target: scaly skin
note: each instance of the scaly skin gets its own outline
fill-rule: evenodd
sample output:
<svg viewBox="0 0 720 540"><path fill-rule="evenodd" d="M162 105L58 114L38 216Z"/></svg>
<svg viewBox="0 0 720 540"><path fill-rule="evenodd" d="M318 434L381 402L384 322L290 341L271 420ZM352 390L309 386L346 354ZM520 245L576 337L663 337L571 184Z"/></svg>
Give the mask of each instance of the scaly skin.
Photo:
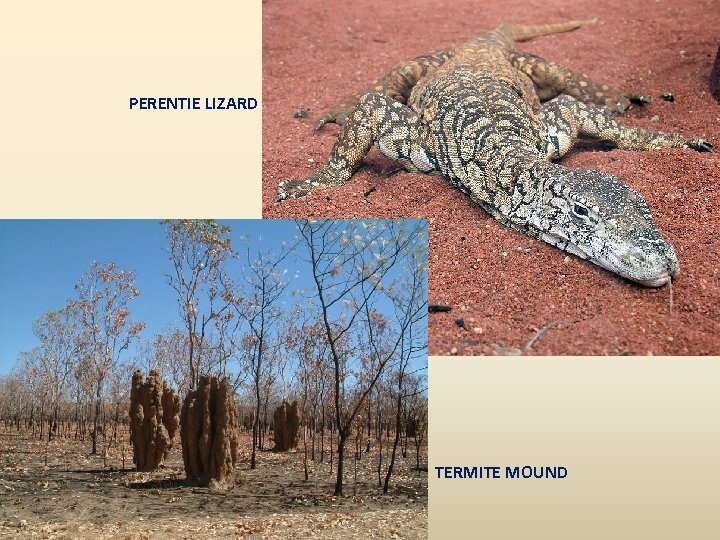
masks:
<svg viewBox="0 0 720 540"><path fill-rule="evenodd" d="M316 190L342 185L349 180L372 145L411 171L442 175L502 223L586 259L628 279L655 288L679 276L679 264L673 248L656 229L644 198L613 175L593 170L569 169L549 162L568 153L580 134L606 140L623 149L646 150L675 147L709 152L713 146L701 139L688 139L678 134L649 131L625 126L611 119L611 111L623 112L632 102L643 103L650 100L640 94L626 93L514 48L514 42L554 32L574 30L586 22L572 22L534 27L502 25L450 52L442 51L399 64L391 72L345 100L319 119L316 129L331 121L344 126L327 162L306 180L280 182L277 200L297 198Z"/></svg>

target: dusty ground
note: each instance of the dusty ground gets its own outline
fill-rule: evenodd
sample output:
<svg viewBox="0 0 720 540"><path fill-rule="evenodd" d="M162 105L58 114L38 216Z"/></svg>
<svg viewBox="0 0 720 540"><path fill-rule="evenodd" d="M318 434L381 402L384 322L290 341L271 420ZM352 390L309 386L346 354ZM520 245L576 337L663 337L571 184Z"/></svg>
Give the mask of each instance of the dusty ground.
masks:
<svg viewBox="0 0 720 540"><path fill-rule="evenodd" d="M407 460L401 460L399 473L386 496L377 487L374 455L365 456L359 461L357 492L353 496L352 453L348 462L350 467L344 498L331 496L334 486L327 461L310 472L310 482L305 483L300 453L260 452L257 470L249 470L250 440L244 435L236 476L241 483L229 491L215 492L205 488L193 488L183 485L182 460L178 447L174 449L165 467L153 474L132 472L132 457L126 457L126 471L122 471L122 456L119 449L113 449L105 469L102 457L88 456L89 444L64 440L49 447L47 466L45 462L46 445L21 435L0 432L0 538L221 538L284 539L324 538L333 539L398 538L427 539L427 473L410 470L414 464L409 451Z"/></svg>
<svg viewBox="0 0 720 540"><path fill-rule="evenodd" d="M414 0L343 2L299 0L266 0L263 4L263 216L269 217L428 217L430 232L430 302L451 305L452 312L430 315L430 354L494 354L521 351L538 354L652 354L678 355L717 354L720 350L720 247L717 179L720 162L720 105L709 95L708 82L720 38L720 1L712 0L607 1L581 0L570 3L560 0L456 1ZM709 140L717 147L712 155L674 149L641 153L611 150L598 143L583 144L561 162L565 165L597 168L618 175L644 195L658 224L677 251L683 273L672 289L672 313L669 287L646 290L541 242L524 237L501 226L442 179L403 172L373 149L348 185L277 205L272 203L279 180L306 177L326 158L339 130L334 124L314 135L313 123L327 109L402 61L426 52L451 47L503 21L527 24L598 17L594 26L521 44L522 48L605 82L653 96L652 104L626 112L624 121L633 126L679 132ZM292 115L301 108L309 109L309 117L296 119ZM676 101L664 101L658 96L671 91Z"/></svg>

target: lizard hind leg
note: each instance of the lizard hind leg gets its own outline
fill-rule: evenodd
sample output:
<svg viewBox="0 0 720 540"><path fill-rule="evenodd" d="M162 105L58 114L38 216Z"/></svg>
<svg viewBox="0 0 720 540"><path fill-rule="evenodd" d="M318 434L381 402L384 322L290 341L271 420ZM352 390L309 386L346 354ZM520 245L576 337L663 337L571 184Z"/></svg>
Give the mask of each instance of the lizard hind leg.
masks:
<svg viewBox="0 0 720 540"><path fill-rule="evenodd" d="M601 107L607 107L613 111L624 112L632 103L643 104L651 101L649 97L636 93L627 92L600 82L555 63L547 61L537 56L518 49L513 49L510 54L510 60L514 67L527 75L533 81L537 94L541 101L549 100L561 94L566 94L586 103Z"/></svg>
<svg viewBox="0 0 720 540"><path fill-rule="evenodd" d="M344 124L363 96L369 93L379 93L396 99L405 102L418 80L439 67L451 57L453 53L446 51L436 51L396 65L391 71L374 81L370 85L351 95L345 97L341 102L321 116L316 123L315 130L320 130L325 124L330 123Z"/></svg>
<svg viewBox="0 0 720 540"><path fill-rule="evenodd" d="M370 148L374 144L384 155L397 160L407 169L416 172L430 173L437 172L437 164L429 143L429 129L416 113L406 106L390 97L376 93L369 93L362 97L353 111L347 119L326 163L307 179L285 181L278 184L276 201L301 197L315 190L343 185L349 180Z"/></svg>
<svg viewBox="0 0 720 540"><path fill-rule="evenodd" d="M568 95L562 95L543 105L540 114L545 126L546 148L548 159L558 159L571 149L579 134L613 143L620 149L631 150L652 150L664 148L686 148L698 151L712 151L712 145L702 139L688 139L679 134L653 131L626 126L614 120L607 109L603 111L582 102Z"/></svg>

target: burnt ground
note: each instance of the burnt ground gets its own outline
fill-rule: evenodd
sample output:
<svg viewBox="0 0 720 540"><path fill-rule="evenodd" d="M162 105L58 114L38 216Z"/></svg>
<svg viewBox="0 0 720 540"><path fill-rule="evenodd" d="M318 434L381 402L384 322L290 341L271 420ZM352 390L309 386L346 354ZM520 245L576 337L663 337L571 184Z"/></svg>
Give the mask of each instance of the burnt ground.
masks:
<svg viewBox="0 0 720 540"><path fill-rule="evenodd" d="M65 438L48 445L25 434L0 430L0 538L241 538L286 539L323 538L333 539L396 538L427 539L427 472L414 470L414 454L410 445L407 459L400 458L398 473L387 496L377 486L377 451L373 449L358 462L358 480L355 484L353 451L348 453L344 497L332 496L334 483L327 453L324 463L311 463L309 482L304 480L302 452L259 452L257 469L249 470L250 437L246 434L241 435L240 458L236 468L236 484L232 489L216 491L206 488L185 486L179 439L164 467L152 473L134 472L130 446L126 444L125 471L120 447L112 448L106 461L100 456L89 455L90 443Z"/></svg>
<svg viewBox="0 0 720 540"><path fill-rule="evenodd" d="M571 354L686 355L717 354L720 347L720 250L717 178L720 162L720 106L709 93L709 79L720 40L720 1L664 0L638 2L581 0L570 4L559 0L455 1L407 0L342 3L304 0L266 0L263 4L263 216L268 218L373 217L428 217L430 234L430 302L451 305L453 311L429 316L431 355L525 353L549 355ZM324 111L403 60L460 43L504 21L529 24L598 17L596 25L523 43L519 47L602 81L652 96L652 104L631 109L623 116L626 124L657 130L674 131L711 141L717 148L711 155L676 149L651 152L618 151L597 143L583 143L561 161L562 165L595 168L617 175L644 195L663 234L675 245L683 274L672 286L656 290L639 287L591 264L501 226L443 179L404 172L373 148L352 180L346 186L278 204L272 203L279 180L306 177L327 157L339 131L335 124L313 134L314 123ZM673 103L659 98L665 91L674 94ZM306 118L292 117L302 107L309 111Z"/></svg>

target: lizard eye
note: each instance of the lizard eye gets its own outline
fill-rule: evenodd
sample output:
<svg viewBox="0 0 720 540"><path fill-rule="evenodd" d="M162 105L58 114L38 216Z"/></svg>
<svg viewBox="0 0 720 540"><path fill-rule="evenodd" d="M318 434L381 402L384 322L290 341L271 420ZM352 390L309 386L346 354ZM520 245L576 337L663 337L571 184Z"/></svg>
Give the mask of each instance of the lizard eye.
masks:
<svg viewBox="0 0 720 540"><path fill-rule="evenodd" d="M578 203L574 203L573 209L573 213L579 217L585 217L589 215L589 212L587 208Z"/></svg>
<svg viewBox="0 0 720 540"><path fill-rule="evenodd" d="M577 201L571 201L571 217L580 225L594 227L599 223L599 218L594 210Z"/></svg>

